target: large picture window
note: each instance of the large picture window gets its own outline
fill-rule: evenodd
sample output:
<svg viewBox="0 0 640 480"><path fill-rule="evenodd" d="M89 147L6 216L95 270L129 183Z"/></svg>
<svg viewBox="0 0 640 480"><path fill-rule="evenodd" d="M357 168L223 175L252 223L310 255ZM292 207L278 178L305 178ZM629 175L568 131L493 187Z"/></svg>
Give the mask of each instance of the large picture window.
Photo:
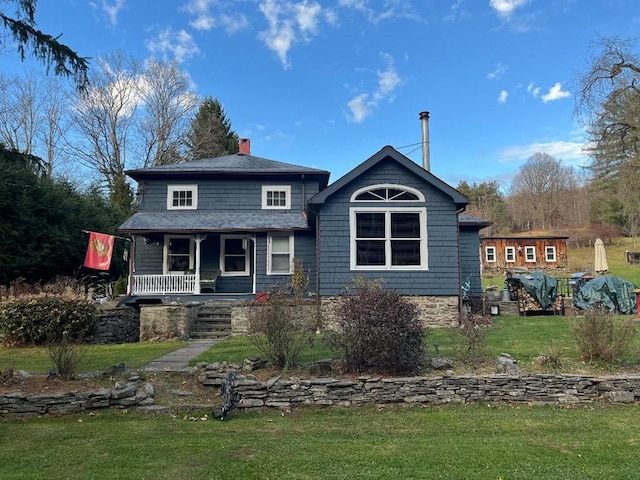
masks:
<svg viewBox="0 0 640 480"><path fill-rule="evenodd" d="M245 237L227 236L221 237L221 271L223 275L232 276L240 276L249 274L249 260L248 241Z"/></svg>
<svg viewBox="0 0 640 480"><path fill-rule="evenodd" d="M267 274L271 275L286 274L292 274L292 261L294 253L294 239L293 235L285 234L270 234L268 238L268 251Z"/></svg>
<svg viewBox="0 0 640 480"><path fill-rule="evenodd" d="M354 208L350 210L351 220L351 268L355 270L401 269L426 269L427 265L426 252L426 212L424 208L395 208L381 209L373 208Z"/></svg>
<svg viewBox="0 0 640 480"><path fill-rule="evenodd" d="M167 188L167 210L193 209L197 209L197 194L198 192L197 185L169 185Z"/></svg>

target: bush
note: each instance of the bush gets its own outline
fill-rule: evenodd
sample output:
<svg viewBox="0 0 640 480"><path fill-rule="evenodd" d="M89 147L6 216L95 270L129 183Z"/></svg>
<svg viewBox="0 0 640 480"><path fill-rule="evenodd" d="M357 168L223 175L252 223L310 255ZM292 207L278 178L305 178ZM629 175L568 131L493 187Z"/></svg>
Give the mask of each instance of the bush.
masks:
<svg viewBox="0 0 640 480"><path fill-rule="evenodd" d="M249 312L248 318L249 328L249 338L262 356L278 368L286 368L295 365L300 352L304 346L312 342L314 332L315 318L311 317L307 318L295 306L293 300L280 290L272 292L262 300L254 302Z"/></svg>
<svg viewBox="0 0 640 480"><path fill-rule="evenodd" d="M426 331L421 323L417 306L399 295L396 291L383 288L382 283L358 279L354 283L350 291L343 295L336 311L339 330L333 336L333 344L343 351L346 370L360 372L370 370L377 370L394 374L410 374L421 370L425 364Z"/></svg>
<svg viewBox="0 0 640 480"><path fill-rule="evenodd" d="M585 311L583 316L579 317L570 325L583 360L590 362L599 360L611 363L618 356L628 351L635 332L635 326L632 318L618 318L601 308L594 308Z"/></svg>
<svg viewBox="0 0 640 480"><path fill-rule="evenodd" d="M459 317L459 325L457 329L452 329L453 342L454 348L459 354L462 361L473 363L480 357L485 347L486 341L486 331L485 327L491 324L491 320L479 314L470 314L462 313Z"/></svg>
<svg viewBox="0 0 640 480"><path fill-rule="evenodd" d="M70 341L65 334L59 341L50 343L47 346L48 355L51 360L57 375L66 379L71 379L77 373L80 363L85 357L88 351L88 345L83 345L77 341Z"/></svg>
<svg viewBox="0 0 640 480"><path fill-rule="evenodd" d="M127 293L128 285L127 281L127 277L121 277L114 283L113 288L113 297L116 298L119 296Z"/></svg>
<svg viewBox="0 0 640 480"><path fill-rule="evenodd" d="M74 295L63 295L37 294L8 299L0 302L0 330L4 337L4 342L10 344L30 344L41 345L51 342L59 342L64 338L71 340L81 340L95 333L97 318L97 310L94 304L81 297Z"/></svg>

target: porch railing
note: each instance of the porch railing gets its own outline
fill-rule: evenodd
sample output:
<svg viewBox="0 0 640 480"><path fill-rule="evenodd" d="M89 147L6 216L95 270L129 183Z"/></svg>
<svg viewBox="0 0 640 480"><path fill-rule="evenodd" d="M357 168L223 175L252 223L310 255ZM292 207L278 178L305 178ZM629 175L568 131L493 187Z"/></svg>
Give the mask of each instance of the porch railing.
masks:
<svg viewBox="0 0 640 480"><path fill-rule="evenodd" d="M134 275L133 288L133 294L177 294L194 293L196 284L196 275L189 274L183 275Z"/></svg>

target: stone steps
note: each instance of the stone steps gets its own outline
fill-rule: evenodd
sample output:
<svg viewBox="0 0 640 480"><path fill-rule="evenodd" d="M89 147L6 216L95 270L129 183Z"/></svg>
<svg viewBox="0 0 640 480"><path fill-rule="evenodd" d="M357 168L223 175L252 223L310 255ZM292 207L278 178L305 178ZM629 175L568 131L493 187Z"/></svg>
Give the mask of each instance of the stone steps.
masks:
<svg viewBox="0 0 640 480"><path fill-rule="evenodd" d="M200 339L222 339L231 336L232 331L231 326L231 307L223 305L207 304L201 307L190 331L190 337Z"/></svg>

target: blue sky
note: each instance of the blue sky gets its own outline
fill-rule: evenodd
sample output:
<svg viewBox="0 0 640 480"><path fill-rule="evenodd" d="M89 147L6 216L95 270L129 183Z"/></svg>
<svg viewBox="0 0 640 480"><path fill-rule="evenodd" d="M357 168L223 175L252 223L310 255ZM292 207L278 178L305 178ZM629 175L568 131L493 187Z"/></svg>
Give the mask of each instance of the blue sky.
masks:
<svg viewBox="0 0 640 480"><path fill-rule="evenodd" d="M455 187L462 179L470 183L496 179L505 187L527 158L539 151L576 166L586 163L583 132L573 116L577 73L585 71L598 36L635 37L640 26L640 5L634 0L39 0L35 19L39 29L57 36L83 56L95 58L119 50L140 59L152 56L176 59L189 74L199 95L219 98L237 134L250 139L253 155L328 170L335 180L386 145L390 145L421 164L419 111L430 111L431 172ZM30 68L5 51L0 58L6 71Z"/></svg>

